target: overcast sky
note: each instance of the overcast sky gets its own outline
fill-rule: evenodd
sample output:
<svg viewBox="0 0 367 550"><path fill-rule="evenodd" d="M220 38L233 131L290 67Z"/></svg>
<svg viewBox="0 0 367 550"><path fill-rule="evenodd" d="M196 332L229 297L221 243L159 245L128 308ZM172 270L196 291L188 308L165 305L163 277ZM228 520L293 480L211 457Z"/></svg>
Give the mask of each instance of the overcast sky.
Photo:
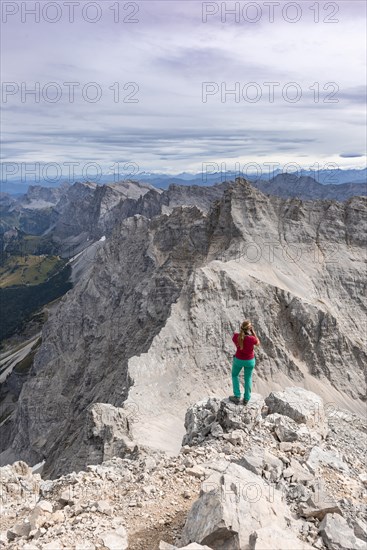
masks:
<svg viewBox="0 0 367 550"><path fill-rule="evenodd" d="M107 171L117 162L133 162L140 170L165 172L200 171L203 163L225 163L228 170L235 169L236 163L295 162L307 168L317 162L322 166L331 161L342 167L362 167L366 165L365 111L366 89L366 5L365 1L319 2L319 15L315 10L315 2L274 2L274 21L270 23L270 8L262 2L239 2L239 20L221 10L222 2L178 1L120 2L105 0L91 3L83 17L82 9L88 2L74 2L74 22L70 22L71 4L63 2L42 2L39 24L23 8L31 9L37 2L2 2L3 162L30 163L98 162ZM40 85L41 94L21 96L22 82L27 89ZM66 82L78 83L73 103ZM98 102L92 102L98 90L103 93ZM276 83L271 101L270 83ZM57 89L60 100L52 103ZM226 1L227 9L237 3ZM236 95L224 93L236 89Z"/></svg>

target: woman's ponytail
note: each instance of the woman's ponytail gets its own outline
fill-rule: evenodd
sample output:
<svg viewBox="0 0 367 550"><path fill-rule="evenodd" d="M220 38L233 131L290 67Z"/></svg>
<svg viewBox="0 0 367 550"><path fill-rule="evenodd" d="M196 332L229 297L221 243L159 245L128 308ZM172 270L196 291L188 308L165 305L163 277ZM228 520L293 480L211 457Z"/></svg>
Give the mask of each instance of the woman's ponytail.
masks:
<svg viewBox="0 0 367 550"><path fill-rule="evenodd" d="M248 335L249 328L251 327L251 323L249 320L245 320L241 325L240 330L238 341L240 349L243 349L243 344L245 336Z"/></svg>

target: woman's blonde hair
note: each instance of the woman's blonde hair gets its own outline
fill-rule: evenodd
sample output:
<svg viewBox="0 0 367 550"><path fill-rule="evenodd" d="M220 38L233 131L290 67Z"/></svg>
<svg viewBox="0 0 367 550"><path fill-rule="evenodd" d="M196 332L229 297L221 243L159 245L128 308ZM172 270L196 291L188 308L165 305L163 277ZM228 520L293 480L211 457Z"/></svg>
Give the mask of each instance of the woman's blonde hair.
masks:
<svg viewBox="0 0 367 550"><path fill-rule="evenodd" d="M244 320L240 327L240 331L238 341L240 349L243 349L243 344L245 336L249 334L249 330L252 326L252 324L250 320Z"/></svg>

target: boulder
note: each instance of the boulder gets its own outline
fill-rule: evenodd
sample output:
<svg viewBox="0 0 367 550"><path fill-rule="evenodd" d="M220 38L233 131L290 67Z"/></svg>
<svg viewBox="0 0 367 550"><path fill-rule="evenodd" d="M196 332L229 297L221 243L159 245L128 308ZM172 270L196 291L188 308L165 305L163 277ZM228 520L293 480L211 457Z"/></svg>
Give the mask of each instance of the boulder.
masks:
<svg viewBox="0 0 367 550"><path fill-rule="evenodd" d="M292 482L306 483L313 480L314 478L312 474L305 468L295 459L291 457L290 466L290 467L293 471L292 476Z"/></svg>
<svg viewBox="0 0 367 550"><path fill-rule="evenodd" d="M136 446L132 440L130 435L129 424L127 413L123 408L119 408L107 403L93 403L87 409L86 432L86 438L84 442L92 460L89 461L90 464L97 463L110 459L115 456L123 456L136 450Z"/></svg>
<svg viewBox="0 0 367 550"><path fill-rule="evenodd" d="M234 445L243 445L244 441L244 433L242 430L238 429L234 430L228 434L224 434L223 437L225 439Z"/></svg>
<svg viewBox="0 0 367 550"><path fill-rule="evenodd" d="M199 499L193 505L189 513L182 534L182 545L194 542L208 546L217 550L241 550L248 547L250 537L253 532L260 528L275 525L281 529L287 529L287 522L291 522L291 513L282 498L282 493L252 472L237 464L222 461L213 463L209 469L212 473L203 482Z"/></svg>
<svg viewBox="0 0 367 550"><path fill-rule="evenodd" d="M52 515L53 507L51 502L45 500L41 500L33 509L29 517L30 526L32 531L37 530L50 520Z"/></svg>
<svg viewBox="0 0 367 550"><path fill-rule="evenodd" d="M187 474L197 478L202 478L200 477L204 476L205 472L204 468L198 465L193 465L195 466L186 469L186 472Z"/></svg>
<svg viewBox="0 0 367 550"><path fill-rule="evenodd" d="M217 398L210 398L200 401L193 405L187 410L185 418L185 425L186 433L182 442L183 447L200 443L209 435L216 438L223 437L229 440L236 445L242 443L242 439L238 431L246 431L261 421L261 412L264 405L264 400L260 394L252 394L250 403L246 406L233 404L228 398L221 400ZM227 434L233 434L228 437Z"/></svg>
<svg viewBox="0 0 367 550"><path fill-rule="evenodd" d="M240 465L246 468L250 471L257 475L261 476L264 466L264 450L262 447L254 446L248 451L240 461Z"/></svg>
<svg viewBox="0 0 367 550"><path fill-rule="evenodd" d="M314 446L311 450L307 459L306 464L310 471L315 475L318 470L320 464L325 465L338 470L345 473L349 473L349 468L347 464L343 461L336 450L332 451L328 451L324 450L318 446Z"/></svg>
<svg viewBox="0 0 367 550"><path fill-rule="evenodd" d="M322 487L316 486L315 492L311 494L305 503L300 504L298 511L300 515L306 518L311 518L311 517L319 519L321 521L328 514L342 514L341 510L335 499L329 496Z"/></svg>
<svg viewBox="0 0 367 550"><path fill-rule="evenodd" d="M9 541L12 541L19 537L28 537L31 530L31 526L29 522L25 521L23 521L16 524L11 528L7 531L7 537Z"/></svg>
<svg viewBox="0 0 367 550"><path fill-rule="evenodd" d="M283 470L283 463L281 460L265 449L259 446L253 446L243 457L238 463L244 467L257 475L262 475L271 481L277 481L279 480Z"/></svg>
<svg viewBox="0 0 367 550"><path fill-rule="evenodd" d="M39 474L32 475L31 467L30 469L24 461L17 461L11 465L9 464L0 468L0 507L7 506L9 502L22 502L22 504L27 505L31 508L37 501L39 497L41 478Z"/></svg>
<svg viewBox="0 0 367 550"><path fill-rule="evenodd" d="M75 504L75 498L74 493L73 486L69 486L69 487L61 492L58 499L59 503L63 506L67 505L67 504L71 505L71 506Z"/></svg>
<svg viewBox="0 0 367 550"><path fill-rule="evenodd" d="M354 522L354 533L356 537L366 542L367 542L367 522L357 518Z"/></svg>
<svg viewBox="0 0 367 550"><path fill-rule="evenodd" d="M322 521L319 527L319 532L328 550L366 550L366 543L356 537L353 531L349 526L345 518L337 514L327 514Z"/></svg>
<svg viewBox="0 0 367 550"><path fill-rule="evenodd" d="M101 533L98 537L102 539L104 547L108 550L128 550L128 538L127 533L124 527L120 526L116 530L112 530Z"/></svg>
<svg viewBox="0 0 367 550"><path fill-rule="evenodd" d="M277 549L286 550L314 550L311 545L297 538L296 534L288 529L280 529L276 526L269 526L256 530L256 542L254 546L254 550L273 550ZM248 548L252 550L250 545Z"/></svg>
<svg viewBox="0 0 367 550"><path fill-rule="evenodd" d="M271 424L273 430L280 442L287 442L291 443L296 441L300 442L307 443L312 439L320 440L321 438L319 434L315 430L311 430L305 425L298 424L290 418L277 413L273 413L267 417L266 425Z"/></svg>
<svg viewBox="0 0 367 550"><path fill-rule="evenodd" d="M191 445L195 442L199 442L203 440L206 435L210 432L213 424L214 424L220 405L220 399L216 398L208 398L198 402L188 408L185 417L185 424L186 434L183 439L182 446Z"/></svg>
<svg viewBox="0 0 367 550"><path fill-rule="evenodd" d="M217 417L218 422L226 433L230 432L237 429L241 429L243 430L254 426L261 421L261 414L264 403L263 397L259 394L253 393L250 401L247 406L239 405L230 402L228 398L221 401Z"/></svg>
<svg viewBox="0 0 367 550"><path fill-rule="evenodd" d="M298 431L299 425L288 417L280 415L277 415L274 424L274 430L280 442L293 442L298 440Z"/></svg>
<svg viewBox="0 0 367 550"><path fill-rule="evenodd" d="M220 438L223 434L223 429L219 423L217 422L213 422L212 426L211 424L211 428L210 432L212 436L216 438Z"/></svg>
<svg viewBox="0 0 367 550"><path fill-rule="evenodd" d="M311 490L307 488L302 484L300 483L296 483L298 484L292 484L288 487L286 489L287 498L290 500L295 501L298 503L302 502L306 502L311 495Z"/></svg>
<svg viewBox="0 0 367 550"><path fill-rule="evenodd" d="M314 430L325 436L327 432L327 424L322 398L312 392L299 387L287 387L285 390L271 393L265 400L269 414L276 413L290 418L298 424L304 424L309 428Z"/></svg>

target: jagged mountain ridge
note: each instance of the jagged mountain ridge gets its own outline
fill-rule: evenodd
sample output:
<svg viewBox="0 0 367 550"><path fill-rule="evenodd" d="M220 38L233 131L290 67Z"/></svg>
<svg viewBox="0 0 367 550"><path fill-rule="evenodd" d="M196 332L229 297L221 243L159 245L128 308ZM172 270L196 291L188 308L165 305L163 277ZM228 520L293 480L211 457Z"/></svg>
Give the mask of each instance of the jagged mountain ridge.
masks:
<svg viewBox="0 0 367 550"><path fill-rule="evenodd" d="M367 184L362 182L345 183L337 184L322 184L318 182L313 178L307 175L303 175L299 177L292 174L282 173L273 178L268 181L258 180L252 184L264 193L279 196L284 198L297 197L306 200L323 200L327 199L331 200L344 201L354 196L363 196L367 195Z"/></svg>
<svg viewBox="0 0 367 550"><path fill-rule="evenodd" d="M62 300L60 306L43 329L43 341L34 363L29 380L23 385L16 416L7 420L0 429L12 445L1 456L2 462L19 457L33 464L45 458L45 475L51 477L86 467L84 452L86 408L91 402L107 402L117 406L138 407L137 420L132 427L135 439L172 452L181 440L180 426L187 406L208 392L229 391L230 363L232 352L231 334L243 317L251 316L262 340L256 383L260 390L268 384L279 387L291 379L351 408L361 409L358 399L364 399L363 365L367 357L363 345L363 320L366 308L363 299L363 248L365 244L362 222L366 212L366 198L353 198L344 204L322 201L316 203L265 196L244 180L236 180L206 214L196 207L179 207L150 219L136 214L116 227L76 286ZM284 250L295 242L303 255L298 263L284 260ZM249 245L260 248L262 255L255 263L249 255ZM330 244L338 247L338 262L330 264ZM264 254L273 242L278 243L271 261ZM13 441L5 434L15 433ZM345 377L345 363L349 369Z"/></svg>
<svg viewBox="0 0 367 550"><path fill-rule="evenodd" d="M23 232L39 236L48 234L63 255L69 257L80 252L91 243L111 233L115 225L124 219L138 213L150 217L161 213L170 212L174 206L195 204L206 212L213 201L219 198L227 187L227 183L207 187L171 185L167 190L156 189L152 185L129 180L113 184L99 185L92 182L77 182L71 186L63 185L58 188L49 188L38 186L30 186L27 194L17 199L5 194L1 195L1 208L3 216L2 233L11 232L14 227ZM148 195L144 201L144 194Z"/></svg>

